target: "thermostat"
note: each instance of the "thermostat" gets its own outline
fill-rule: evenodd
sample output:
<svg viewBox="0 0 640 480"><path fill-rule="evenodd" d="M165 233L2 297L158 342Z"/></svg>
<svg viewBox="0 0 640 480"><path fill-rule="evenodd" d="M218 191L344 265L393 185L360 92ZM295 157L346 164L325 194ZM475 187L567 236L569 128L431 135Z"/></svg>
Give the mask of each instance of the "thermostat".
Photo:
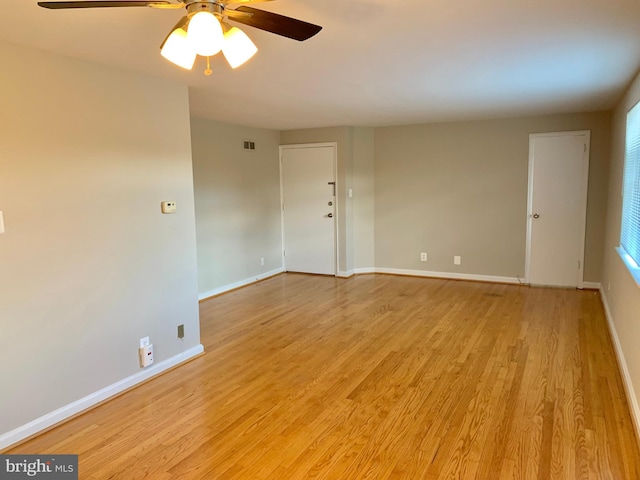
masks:
<svg viewBox="0 0 640 480"><path fill-rule="evenodd" d="M176 202L174 201L164 201L161 203L161 207L162 213L163 213L167 214L176 212Z"/></svg>

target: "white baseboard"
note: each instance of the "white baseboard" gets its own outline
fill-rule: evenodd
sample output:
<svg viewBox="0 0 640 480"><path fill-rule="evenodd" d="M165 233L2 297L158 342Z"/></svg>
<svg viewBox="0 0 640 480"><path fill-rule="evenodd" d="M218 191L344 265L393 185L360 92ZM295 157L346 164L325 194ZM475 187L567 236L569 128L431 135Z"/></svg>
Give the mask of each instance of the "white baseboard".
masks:
<svg viewBox="0 0 640 480"><path fill-rule="evenodd" d="M192 348L130 376L49 413L15 429L0 435L0 451L77 414L82 412L101 402L167 370L204 352L204 347L200 344Z"/></svg>
<svg viewBox="0 0 640 480"><path fill-rule="evenodd" d="M354 270L350 270L348 271L338 271L337 275L336 276L340 278L348 278L356 274L356 271Z"/></svg>
<svg viewBox="0 0 640 480"><path fill-rule="evenodd" d="M588 282L584 281L583 284L582 288L584 289L595 290L600 290L601 288L601 283L597 282Z"/></svg>
<svg viewBox="0 0 640 480"><path fill-rule="evenodd" d="M238 288L257 282L284 272L284 268L281 268L273 270L269 272L252 277L230 284L208 291L199 294L198 299L203 300Z"/></svg>
<svg viewBox="0 0 640 480"><path fill-rule="evenodd" d="M354 272L356 275L361 274L367 274L376 273L376 269L372 267L373 268L358 268L354 269Z"/></svg>
<svg viewBox="0 0 640 480"><path fill-rule="evenodd" d="M401 275L427 277L448 279L480 281L497 283L518 284L524 283L524 280L519 279L516 277L509 277L482 275L460 273L444 272L438 272L419 270L400 269L388 268L375 268L375 273L380 273Z"/></svg>
<svg viewBox="0 0 640 480"><path fill-rule="evenodd" d="M510 277L494 276L447 272L439 272L419 270L388 268L365 267L367 268L357 268L347 271L338 271L335 277L342 278L349 278L355 275L377 273L410 276L415 276L436 278L462 280L467 280L497 283L518 284L525 284L524 279L520 279L516 277ZM256 280L252 280L241 282L213 291L200 295L200 300L219 294L232 289L252 283ZM281 272L284 270L278 270L266 275L264 278ZM584 287L587 288L596 288L594 287Z"/></svg>
<svg viewBox="0 0 640 480"><path fill-rule="evenodd" d="M618 362L628 403L630 406L633 423L637 438L640 439L640 409L635 391L620 342L610 309L607 300L607 298L602 287L600 287L600 294L606 317L609 329L613 342L614 348Z"/></svg>

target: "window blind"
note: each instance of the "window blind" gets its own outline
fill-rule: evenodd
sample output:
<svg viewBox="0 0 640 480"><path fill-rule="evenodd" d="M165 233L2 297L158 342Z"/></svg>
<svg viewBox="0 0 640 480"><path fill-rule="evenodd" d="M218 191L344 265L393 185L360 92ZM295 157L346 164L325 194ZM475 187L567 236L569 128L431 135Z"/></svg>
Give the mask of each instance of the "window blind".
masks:
<svg viewBox="0 0 640 480"><path fill-rule="evenodd" d="M640 102L629 111L627 118L625 149L625 159L623 189L622 223L621 232L621 246L639 267L640 265Z"/></svg>

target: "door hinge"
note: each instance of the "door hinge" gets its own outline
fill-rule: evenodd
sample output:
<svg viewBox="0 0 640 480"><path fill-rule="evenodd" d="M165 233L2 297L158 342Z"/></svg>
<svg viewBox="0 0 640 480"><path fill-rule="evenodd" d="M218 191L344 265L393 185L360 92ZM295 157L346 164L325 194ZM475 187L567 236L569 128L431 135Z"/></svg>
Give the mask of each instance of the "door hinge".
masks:
<svg viewBox="0 0 640 480"><path fill-rule="evenodd" d="M283 250L283 257L286 256L286 252L287 251Z"/></svg>
<svg viewBox="0 0 640 480"><path fill-rule="evenodd" d="M582 269L581 268L581 261L578 261L578 270Z"/></svg>
<svg viewBox="0 0 640 480"><path fill-rule="evenodd" d="M588 152L587 151L587 144L585 144L587 143L583 144L584 149L584 153Z"/></svg>

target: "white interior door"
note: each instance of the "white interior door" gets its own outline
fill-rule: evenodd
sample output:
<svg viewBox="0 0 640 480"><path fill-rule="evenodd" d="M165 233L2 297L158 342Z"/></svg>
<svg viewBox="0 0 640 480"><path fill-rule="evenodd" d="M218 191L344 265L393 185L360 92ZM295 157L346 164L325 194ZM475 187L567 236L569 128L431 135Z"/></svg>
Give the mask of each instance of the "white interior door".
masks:
<svg viewBox="0 0 640 480"><path fill-rule="evenodd" d="M583 277L584 251L590 132L567 132L530 135L529 172L529 188L527 242L527 280L529 284L572 287L582 287Z"/></svg>
<svg viewBox="0 0 640 480"><path fill-rule="evenodd" d="M286 271L336 275L336 221L335 172L335 146L326 146L282 147L281 167L283 218L284 257Z"/></svg>

